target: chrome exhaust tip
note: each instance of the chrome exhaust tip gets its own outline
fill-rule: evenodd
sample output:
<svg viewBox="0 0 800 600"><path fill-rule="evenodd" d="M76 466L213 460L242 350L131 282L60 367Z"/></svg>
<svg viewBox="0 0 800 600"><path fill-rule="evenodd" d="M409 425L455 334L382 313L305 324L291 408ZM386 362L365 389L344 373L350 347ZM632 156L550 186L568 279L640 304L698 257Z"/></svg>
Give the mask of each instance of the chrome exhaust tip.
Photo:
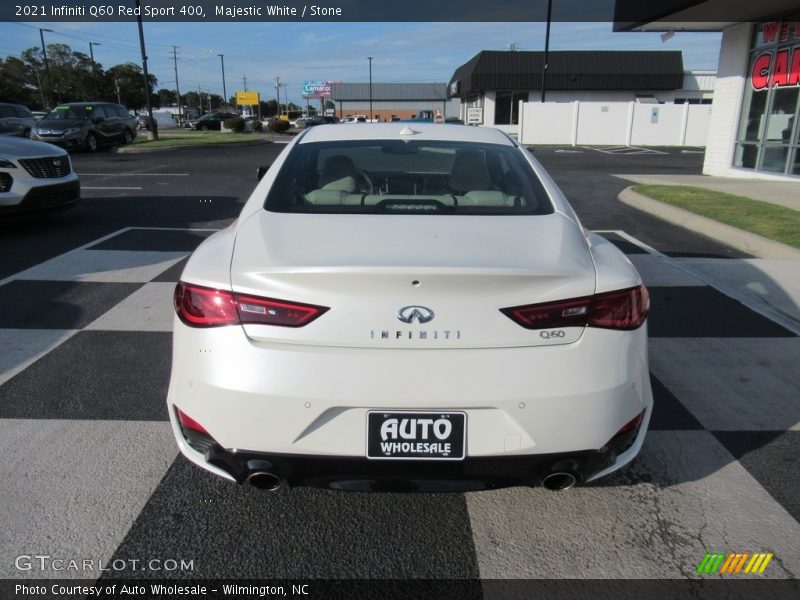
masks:
<svg viewBox="0 0 800 600"><path fill-rule="evenodd" d="M255 471L247 475L246 482L258 489L265 490L273 492L279 490L284 484L283 480L278 476L273 473L262 471Z"/></svg>
<svg viewBox="0 0 800 600"><path fill-rule="evenodd" d="M562 491L567 490L575 486L577 480L574 474L567 472L554 472L545 477L542 482L543 487L552 491Z"/></svg>

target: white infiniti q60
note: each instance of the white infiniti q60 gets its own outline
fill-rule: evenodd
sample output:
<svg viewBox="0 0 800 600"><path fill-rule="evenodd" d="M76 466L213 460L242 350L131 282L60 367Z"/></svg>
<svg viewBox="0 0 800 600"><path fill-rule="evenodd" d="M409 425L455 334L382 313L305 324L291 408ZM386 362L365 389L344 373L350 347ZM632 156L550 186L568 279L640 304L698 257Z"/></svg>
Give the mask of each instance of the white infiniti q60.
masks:
<svg viewBox="0 0 800 600"><path fill-rule="evenodd" d="M272 490L285 482L348 489L453 490L541 484L559 490L603 476L631 461L642 445L652 409L647 350L648 294L635 268L611 242L585 230L556 185L526 149L496 129L452 125L389 123L357 127L319 126L299 134L270 167L233 225L207 239L191 256L175 292L174 348L168 407L179 449L192 462L222 477Z"/></svg>

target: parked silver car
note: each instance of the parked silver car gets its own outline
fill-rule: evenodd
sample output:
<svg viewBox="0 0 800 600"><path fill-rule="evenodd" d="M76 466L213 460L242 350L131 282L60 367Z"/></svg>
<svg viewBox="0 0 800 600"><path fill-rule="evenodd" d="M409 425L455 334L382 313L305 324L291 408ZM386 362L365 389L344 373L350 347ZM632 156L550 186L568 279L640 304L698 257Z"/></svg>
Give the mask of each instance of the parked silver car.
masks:
<svg viewBox="0 0 800 600"><path fill-rule="evenodd" d="M10 103L0 103L0 135L13 135L23 137L30 137L31 132L35 124L34 116L28 108L22 105Z"/></svg>
<svg viewBox="0 0 800 600"><path fill-rule="evenodd" d="M0 138L0 216L64 208L75 204L80 198L80 186L78 178L72 167L69 155L62 149L52 145L25 139L4 136Z"/></svg>

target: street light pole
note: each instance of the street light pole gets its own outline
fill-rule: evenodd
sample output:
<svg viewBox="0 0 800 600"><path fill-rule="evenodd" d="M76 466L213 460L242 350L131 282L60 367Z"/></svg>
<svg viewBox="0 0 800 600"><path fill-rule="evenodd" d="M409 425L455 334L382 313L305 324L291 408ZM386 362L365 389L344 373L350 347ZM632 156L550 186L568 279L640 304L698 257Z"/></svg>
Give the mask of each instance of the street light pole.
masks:
<svg viewBox="0 0 800 600"><path fill-rule="evenodd" d="M550 33L552 13L552 0L548 0L548 6L545 43L544 58L542 77L541 98L541 102L544 103L546 96L546 82L548 65L549 55L549 49ZM513 113L513 106L512 111Z"/></svg>
<svg viewBox="0 0 800 600"><path fill-rule="evenodd" d="M224 54L218 54L221 60L222 77L223 87L223 95L224 105L227 106L228 102L226 87L225 77L224 58Z"/></svg>
<svg viewBox="0 0 800 600"><path fill-rule="evenodd" d="M44 61L45 66L45 70L47 78L48 88L48 96L47 100L48 104L52 103L52 82L49 69L49 64L47 56L45 44L43 36L43 32L53 32L53 30L41 28L39 28ZM45 111L49 108L45 106Z"/></svg>
<svg viewBox="0 0 800 600"><path fill-rule="evenodd" d="M145 96L145 104L151 125L150 134L153 140L158 140L158 134L157 123L154 121L151 100L151 94L147 64L147 58L146 54L141 13L140 0L135 0L138 29L143 67L144 86Z"/></svg>
<svg viewBox="0 0 800 600"><path fill-rule="evenodd" d="M93 46L96 45L102 45L102 44L94 42L89 42L90 54L91 61L92 65L92 70L95 74L96 72L96 65L93 53Z"/></svg>
<svg viewBox="0 0 800 600"><path fill-rule="evenodd" d="M94 67L95 61L93 54L93 46L96 45L102 45L101 43L91 42L89 42L90 51L90 55L91 61Z"/></svg>
<svg viewBox="0 0 800 600"><path fill-rule="evenodd" d="M368 55L369 67L369 95L370 117L370 122L374 121L373 120L373 103L372 80L372 63L373 57Z"/></svg>

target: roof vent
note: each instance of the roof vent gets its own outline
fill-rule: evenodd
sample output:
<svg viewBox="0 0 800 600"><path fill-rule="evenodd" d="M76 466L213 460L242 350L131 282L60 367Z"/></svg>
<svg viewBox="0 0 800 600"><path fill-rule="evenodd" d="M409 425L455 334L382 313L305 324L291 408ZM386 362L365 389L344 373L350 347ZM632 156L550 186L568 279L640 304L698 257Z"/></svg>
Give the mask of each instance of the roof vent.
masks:
<svg viewBox="0 0 800 600"><path fill-rule="evenodd" d="M412 129L407 125L403 127L403 128L400 132L401 137L402 136L411 136L421 132L416 131Z"/></svg>

